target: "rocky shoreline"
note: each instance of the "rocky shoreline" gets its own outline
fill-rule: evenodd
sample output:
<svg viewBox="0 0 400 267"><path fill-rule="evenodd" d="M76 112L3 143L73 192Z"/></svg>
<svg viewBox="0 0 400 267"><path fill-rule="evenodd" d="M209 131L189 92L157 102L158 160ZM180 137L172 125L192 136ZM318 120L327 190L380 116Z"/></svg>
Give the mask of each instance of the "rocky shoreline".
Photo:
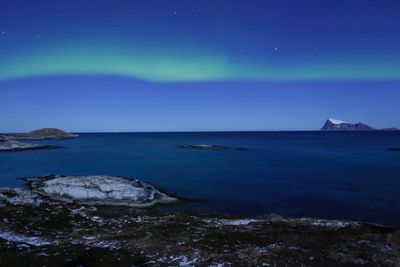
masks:
<svg viewBox="0 0 400 267"><path fill-rule="evenodd" d="M46 181L60 182L61 175L52 177L36 177L33 182L27 179L28 189L0 189L0 265L5 266L187 266L391 266L400 266L400 228L340 220L324 220L308 218L290 219L277 215L272 215L244 218L194 212L178 213L159 213L153 209L128 206L110 206L99 202L91 204L79 201L67 201L42 194L43 188L51 186L52 183L45 185ZM57 195L62 191L67 195L69 191L50 190ZM93 184L85 183L84 188L93 188ZM130 201L139 201L138 197Z"/></svg>

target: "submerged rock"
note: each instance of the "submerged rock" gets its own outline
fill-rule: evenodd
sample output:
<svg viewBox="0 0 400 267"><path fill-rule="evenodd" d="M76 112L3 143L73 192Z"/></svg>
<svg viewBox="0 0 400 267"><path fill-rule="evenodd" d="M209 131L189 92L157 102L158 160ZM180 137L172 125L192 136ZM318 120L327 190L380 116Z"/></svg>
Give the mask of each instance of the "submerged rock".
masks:
<svg viewBox="0 0 400 267"><path fill-rule="evenodd" d="M17 141L2 139L4 140L0 140L0 152L15 152L29 150L35 150L50 149L54 149L61 148L60 146L48 145L31 144Z"/></svg>
<svg viewBox="0 0 400 267"><path fill-rule="evenodd" d="M177 199L169 196L159 191L152 186L136 179L128 179L124 178L101 175L99 176L52 176L29 178L26 179L32 191L33 192L51 199L66 202L77 202L85 204L126 206L139 207L145 207L153 205L157 203L168 203L177 201Z"/></svg>
<svg viewBox="0 0 400 267"><path fill-rule="evenodd" d="M205 150L247 150L246 148L236 147L229 147L218 145L185 145L180 147L190 149Z"/></svg>

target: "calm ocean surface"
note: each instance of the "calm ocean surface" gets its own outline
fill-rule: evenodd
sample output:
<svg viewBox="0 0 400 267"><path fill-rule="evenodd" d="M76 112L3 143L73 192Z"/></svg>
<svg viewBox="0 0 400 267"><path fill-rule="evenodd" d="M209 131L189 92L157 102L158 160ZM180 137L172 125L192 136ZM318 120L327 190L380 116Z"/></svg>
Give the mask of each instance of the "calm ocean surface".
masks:
<svg viewBox="0 0 400 267"><path fill-rule="evenodd" d="M171 208L181 210L194 208L209 209L229 214L240 215L257 215L271 213L277 213L292 217L307 216L312 217L357 220L395 225L400 225L400 152L385 150L389 147L400 147L400 132L346 132L342 133L328 132L227 132L223 133L129 133L107 134L80 134L80 138L57 141L36 141L32 143L60 144L66 148L55 150L29 151L15 153L0 153L0 186L23 187L23 181L16 178L49 174L82 175L104 174L139 178L162 189L180 196L198 199L195 203ZM184 149L179 147L186 144L211 144L250 148L245 151L211 151Z"/></svg>

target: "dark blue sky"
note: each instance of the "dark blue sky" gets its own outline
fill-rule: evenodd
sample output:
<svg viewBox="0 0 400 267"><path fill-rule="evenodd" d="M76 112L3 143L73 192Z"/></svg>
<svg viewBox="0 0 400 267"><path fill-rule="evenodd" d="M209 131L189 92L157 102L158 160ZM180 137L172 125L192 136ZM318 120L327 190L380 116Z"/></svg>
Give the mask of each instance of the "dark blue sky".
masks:
<svg viewBox="0 0 400 267"><path fill-rule="evenodd" d="M168 131L191 130L305 130L318 129L328 116L355 122L362 121L377 127L400 126L399 116L400 80L400 1L294 1L196 1L192 0L124 1L97 0L67 1L44 0L32 1L4 0L0 12L0 131L24 131L42 127L58 127L73 131Z"/></svg>

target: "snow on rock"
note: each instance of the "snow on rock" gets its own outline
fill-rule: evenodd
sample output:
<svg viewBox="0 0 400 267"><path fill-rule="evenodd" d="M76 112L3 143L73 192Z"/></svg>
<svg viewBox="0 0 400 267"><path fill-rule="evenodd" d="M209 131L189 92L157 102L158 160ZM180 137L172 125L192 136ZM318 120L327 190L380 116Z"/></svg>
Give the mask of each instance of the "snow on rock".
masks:
<svg viewBox="0 0 400 267"><path fill-rule="evenodd" d="M334 124L340 124L347 123L347 122L340 120L332 118L330 118L327 120Z"/></svg>
<svg viewBox="0 0 400 267"><path fill-rule="evenodd" d="M28 190L21 189L17 188L0 188L0 202L6 202L12 205L39 205L43 203L44 201L40 196Z"/></svg>
<svg viewBox="0 0 400 267"><path fill-rule="evenodd" d="M324 228L337 229L343 228L352 225L352 226L356 226L359 224L356 222L352 222L336 220L313 219L311 219L313 218L302 218L298 219L292 219L293 221L297 221L301 223L307 224L313 226L320 227Z"/></svg>
<svg viewBox="0 0 400 267"><path fill-rule="evenodd" d="M51 243L42 239L38 237L30 237L16 234L9 232L0 232L0 238L5 240L9 242L26 244L32 246L37 246L35 247L50 245Z"/></svg>
<svg viewBox="0 0 400 267"><path fill-rule="evenodd" d="M58 176L31 178L27 179L31 186L33 191L41 195L47 196L53 199L67 202L71 202L75 201L89 204L112 205L133 206L138 207L143 206L149 206L158 203L166 203L175 201L177 200L159 191L152 186L136 179L133 180L124 178L101 175L99 176Z"/></svg>
<svg viewBox="0 0 400 267"><path fill-rule="evenodd" d="M197 262L201 259L197 258L189 259L188 256L183 255L181 256L170 256L168 260L169 264L173 263L180 267L186 267L197 266L196 262Z"/></svg>
<svg viewBox="0 0 400 267"><path fill-rule="evenodd" d="M253 219L207 219L203 220L207 223L212 224L219 226L239 226L248 225L252 223L259 222L259 220Z"/></svg>

